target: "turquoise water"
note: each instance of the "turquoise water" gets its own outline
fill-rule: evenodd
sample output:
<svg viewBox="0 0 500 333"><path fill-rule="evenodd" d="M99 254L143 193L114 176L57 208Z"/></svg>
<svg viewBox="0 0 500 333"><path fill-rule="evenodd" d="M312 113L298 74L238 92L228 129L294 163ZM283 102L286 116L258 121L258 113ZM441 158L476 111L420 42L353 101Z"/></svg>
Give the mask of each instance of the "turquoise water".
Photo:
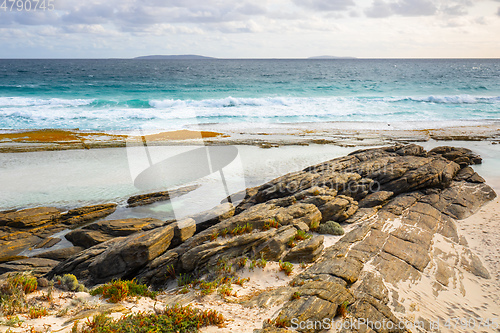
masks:
<svg viewBox="0 0 500 333"><path fill-rule="evenodd" d="M500 60L461 60L0 60L0 129L78 128L84 130L125 131L139 128L155 130L178 129L190 124L209 123L260 124L341 121L379 122L392 121L414 121L491 120L500 118Z"/></svg>

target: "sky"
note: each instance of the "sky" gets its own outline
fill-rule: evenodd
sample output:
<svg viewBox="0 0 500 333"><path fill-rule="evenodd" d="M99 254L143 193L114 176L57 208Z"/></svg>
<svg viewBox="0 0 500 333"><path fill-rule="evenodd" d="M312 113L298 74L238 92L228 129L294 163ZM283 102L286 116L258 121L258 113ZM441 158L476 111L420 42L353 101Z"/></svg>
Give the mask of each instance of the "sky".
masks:
<svg viewBox="0 0 500 333"><path fill-rule="evenodd" d="M500 0L230 0L18 0L0 0L0 58L126 58L155 54L195 54L223 58L301 58L320 55L351 56L362 58L500 58ZM45 1L45 10L32 10L37 2L40 6ZM21 12L16 7L24 2Z"/></svg>

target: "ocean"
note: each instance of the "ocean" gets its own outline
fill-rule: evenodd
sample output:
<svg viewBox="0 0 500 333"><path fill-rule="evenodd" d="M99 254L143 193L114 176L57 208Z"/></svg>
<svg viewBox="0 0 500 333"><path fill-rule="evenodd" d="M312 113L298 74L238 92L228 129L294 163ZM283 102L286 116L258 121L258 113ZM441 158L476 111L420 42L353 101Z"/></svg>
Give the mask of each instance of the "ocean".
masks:
<svg viewBox="0 0 500 333"><path fill-rule="evenodd" d="M263 127L278 123L331 122L415 122L424 121L444 124L451 121L486 121L500 119L500 59L414 60L395 59L377 60L360 59L352 60L120 60L2 60L0 62L0 129L37 129L52 128L100 131L127 131L139 128L154 131L181 129L194 124L232 124L236 127L252 125Z"/></svg>

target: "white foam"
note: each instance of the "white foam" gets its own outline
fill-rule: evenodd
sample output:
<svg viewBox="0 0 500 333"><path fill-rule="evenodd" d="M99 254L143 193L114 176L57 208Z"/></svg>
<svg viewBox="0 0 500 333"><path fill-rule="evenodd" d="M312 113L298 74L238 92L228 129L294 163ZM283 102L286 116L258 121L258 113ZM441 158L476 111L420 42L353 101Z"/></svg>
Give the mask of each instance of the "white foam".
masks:
<svg viewBox="0 0 500 333"><path fill-rule="evenodd" d="M16 97L0 97L0 107L19 106L38 106L45 105L66 107L67 106L79 106L88 105L92 103L95 99L66 99L56 98L42 99L38 98Z"/></svg>

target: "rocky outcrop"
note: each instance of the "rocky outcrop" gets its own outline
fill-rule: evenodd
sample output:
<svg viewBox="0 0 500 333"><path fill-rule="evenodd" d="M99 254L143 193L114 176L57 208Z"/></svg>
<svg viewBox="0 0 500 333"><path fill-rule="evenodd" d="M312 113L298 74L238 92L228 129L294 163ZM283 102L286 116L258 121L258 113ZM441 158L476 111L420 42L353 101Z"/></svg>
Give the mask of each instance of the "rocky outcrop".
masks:
<svg viewBox="0 0 500 333"><path fill-rule="evenodd" d="M493 190L478 179L466 166L471 163L479 163L480 159L469 150L435 149L430 154L408 145L405 150L390 148L353 153L361 162L356 166L362 178L369 178L377 181L382 191L369 194L360 200L359 206L367 208L355 216L355 227L333 246L327 249L315 263L294 279L293 286L304 285L313 282L318 284L310 294L318 295L323 291L321 287L328 283L328 292L337 295L353 295L344 299L349 305L350 316L375 321L393 322L395 327L399 327L399 320L388 305L389 299L387 285L395 285L403 281L420 279L422 275L431 276L435 279L434 292L438 292L447 286L452 278L456 282L460 277L456 267L449 266L450 256L456 255L455 262L459 262L462 268L479 277L489 279L490 275L477 257L459 241L454 219L462 219L471 215L481 206L496 196ZM291 300L280 298L284 304L274 317L298 318L302 321L312 321L335 317L337 308L344 301L335 299L325 304L326 298L311 296L305 293L299 299ZM277 290L259 294L255 300L248 300L248 304L271 304L277 299ZM341 169L353 171L349 158L340 158L335 164L327 162L328 169ZM456 254L444 253L437 247L442 238L459 250ZM372 156L378 161L382 160L386 164L383 171L369 171L367 166L375 164L368 156ZM308 328L299 331L309 332L320 331ZM305 169L309 170L320 168L324 172L325 166ZM395 301L398 309L403 306ZM365 326L362 330L372 331ZM396 329L391 331L406 331Z"/></svg>
<svg viewBox="0 0 500 333"><path fill-rule="evenodd" d="M428 154L438 154L449 160L454 162L458 164L463 168L469 165L478 164L482 164L482 158L469 149L460 147L441 146L430 150Z"/></svg>
<svg viewBox="0 0 500 333"><path fill-rule="evenodd" d="M198 233L222 221L231 217L235 214L235 209L232 203L226 202L217 206L212 209L190 216L190 218L194 219L196 223L196 232Z"/></svg>
<svg viewBox="0 0 500 333"><path fill-rule="evenodd" d="M164 225L166 222L153 218L130 218L132 219L114 220L106 220L91 224L68 233L65 237L76 246L80 246L86 248L99 244L115 237L119 237L128 236L139 231L147 231Z"/></svg>
<svg viewBox="0 0 500 333"><path fill-rule="evenodd" d="M171 224L164 227L158 228L145 232L139 232L127 237L117 237L83 251L59 264L48 274L49 278L58 275L69 273L76 275L78 279L84 281L88 284L91 285L117 278L127 277L146 264L156 258L167 250L174 235L174 228Z"/></svg>
<svg viewBox="0 0 500 333"><path fill-rule="evenodd" d="M8 261L10 257L14 257L27 248L49 248L59 242L60 238L50 238L51 235L77 225L87 223L106 216L114 212L116 208L116 204L105 204L82 207L63 212L53 207L43 207L9 211L0 213L0 260Z"/></svg>
<svg viewBox="0 0 500 333"><path fill-rule="evenodd" d="M491 276L477 256L472 253L457 232L456 220L467 217L497 195L468 165L482 162L473 152L449 147L437 148L427 152L420 146L411 144L363 150L285 175L248 191L245 198L235 209L228 202L214 209L210 218L200 214L184 221L170 222L147 231L143 229L128 236L116 237L91 247L67 259L54 268L48 275L71 273L91 285L115 278L134 277L155 287L163 287L168 281L168 271L173 268L176 273L204 273L222 260L230 264L242 257L313 263L293 279L290 285L250 296L240 302L245 306L275 307L278 311L271 318L296 318L300 321L320 321L326 318L339 318L349 307L349 316L378 322L392 322L397 329L384 331L405 332L400 326L401 312L407 307L395 297L396 287L404 282L430 279L429 287L436 293L452 285L460 285L464 271L486 280ZM314 236L295 243L296 236L311 230L323 230L335 223L349 224L346 234L333 245L325 249L325 236ZM103 233L104 223L83 230ZM203 219L210 222L195 232L196 223ZM265 321L263 331L279 331ZM453 247L453 252L447 253L440 247ZM320 330L305 328L298 331L312 332ZM371 328L365 327L361 331L372 332ZM182 296L178 295L176 301L182 302ZM301 297L290 297L296 293Z"/></svg>
<svg viewBox="0 0 500 333"><path fill-rule="evenodd" d="M197 189L201 185L190 185L192 186L187 186L176 189L165 191L151 193L138 195L130 197L127 201L128 207L133 207L146 205L151 204L155 202L164 201L170 200L172 198L181 196L186 194Z"/></svg>
<svg viewBox="0 0 500 333"><path fill-rule="evenodd" d="M139 279L159 287L169 279L164 273L168 266L174 266L177 272L190 272L194 270L205 269L216 264L219 258L234 259L240 256L257 257L263 256L269 259L278 260L284 257L290 249L286 244L297 231L294 225L302 224L308 227L319 223L321 219L321 214L316 205L296 202L298 201L293 197L283 200L271 200L266 203L256 205L205 230L193 236L179 246L168 251L145 266L138 275ZM316 246L307 246L304 251L310 250L315 253L310 258L317 256L317 248L322 246L318 241ZM240 227L247 230L242 234L237 234Z"/></svg>

